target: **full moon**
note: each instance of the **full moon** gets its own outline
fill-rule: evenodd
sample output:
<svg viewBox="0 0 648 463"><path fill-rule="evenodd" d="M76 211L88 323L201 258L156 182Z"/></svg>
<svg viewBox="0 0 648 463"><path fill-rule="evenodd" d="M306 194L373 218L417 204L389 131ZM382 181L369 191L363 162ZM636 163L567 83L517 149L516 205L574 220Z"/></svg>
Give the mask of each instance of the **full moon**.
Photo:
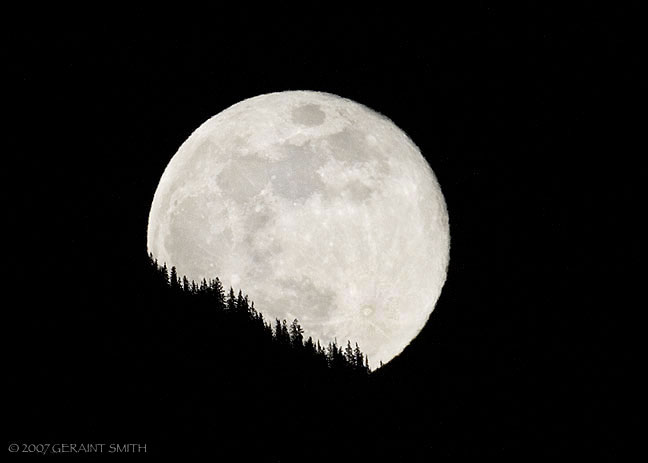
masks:
<svg viewBox="0 0 648 463"><path fill-rule="evenodd" d="M445 281L449 259L449 222L445 201L433 171L413 141L388 118L362 105L336 95L309 91L288 91L262 95L239 102L206 121L182 144L165 169L154 196L148 222L147 245L154 258L193 280L219 277L226 289L242 289L268 321L298 319L306 335L326 345L330 341L358 343L362 351L368 355L372 368L397 356L424 327L439 297Z"/></svg>

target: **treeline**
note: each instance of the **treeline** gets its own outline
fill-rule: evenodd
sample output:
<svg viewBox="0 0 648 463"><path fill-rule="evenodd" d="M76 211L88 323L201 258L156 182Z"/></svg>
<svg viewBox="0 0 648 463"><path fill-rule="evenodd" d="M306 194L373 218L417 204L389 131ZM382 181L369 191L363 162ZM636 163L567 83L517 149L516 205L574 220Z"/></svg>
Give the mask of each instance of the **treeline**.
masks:
<svg viewBox="0 0 648 463"><path fill-rule="evenodd" d="M268 339L280 349L288 350L299 356L344 375L352 374L368 375L370 371L368 356L362 352L357 343L353 344L348 340L345 347L338 345L336 341L329 342L326 346L322 346L319 340L315 340L310 336L304 340L304 331L296 318L288 325L287 320L276 319L272 322L266 320L261 312L256 309L253 302L240 289L237 295L232 287L226 292L219 278L209 279L204 278L199 282L191 281L185 276L179 276L175 267L168 268L166 264L160 265L153 255L149 254L149 264L159 283L169 288L173 297L187 297L200 302L218 313L227 314L239 324L243 324L250 334L257 334Z"/></svg>

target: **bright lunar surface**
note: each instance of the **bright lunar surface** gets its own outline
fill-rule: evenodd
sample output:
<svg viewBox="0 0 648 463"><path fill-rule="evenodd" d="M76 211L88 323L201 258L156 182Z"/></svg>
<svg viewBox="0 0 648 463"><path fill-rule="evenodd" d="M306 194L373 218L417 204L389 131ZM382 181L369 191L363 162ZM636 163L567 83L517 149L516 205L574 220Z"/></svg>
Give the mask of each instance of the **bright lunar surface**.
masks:
<svg viewBox="0 0 648 463"><path fill-rule="evenodd" d="M444 283L449 259L449 223L444 198L431 168L413 142L389 119L358 103L330 94L307 91L288 91L254 97L234 105L205 122L182 144L162 175L152 203L148 227L148 249L159 262L176 267L179 274L195 280L219 277L226 288L242 289L268 321L298 319L306 334L324 345L336 339L339 346L357 342L373 368L399 354L422 329L434 308Z"/></svg>

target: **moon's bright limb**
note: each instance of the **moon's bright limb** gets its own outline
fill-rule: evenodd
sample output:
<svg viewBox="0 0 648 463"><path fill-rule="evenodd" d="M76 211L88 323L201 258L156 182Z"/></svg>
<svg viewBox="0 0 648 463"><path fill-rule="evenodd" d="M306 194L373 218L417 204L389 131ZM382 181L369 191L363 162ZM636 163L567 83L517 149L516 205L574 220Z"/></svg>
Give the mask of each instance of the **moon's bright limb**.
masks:
<svg viewBox="0 0 648 463"><path fill-rule="evenodd" d="M291 91L257 96L234 105L203 123L183 144L165 169L152 202L148 227L148 247L153 256L194 280L218 276L226 287L242 288L268 320L298 318L307 335L326 343L336 338L338 343L357 342L373 364L389 361L403 350L425 325L445 283L449 254L449 224L444 198L431 168L412 141L387 118L355 102L334 95L307 91Z"/></svg>

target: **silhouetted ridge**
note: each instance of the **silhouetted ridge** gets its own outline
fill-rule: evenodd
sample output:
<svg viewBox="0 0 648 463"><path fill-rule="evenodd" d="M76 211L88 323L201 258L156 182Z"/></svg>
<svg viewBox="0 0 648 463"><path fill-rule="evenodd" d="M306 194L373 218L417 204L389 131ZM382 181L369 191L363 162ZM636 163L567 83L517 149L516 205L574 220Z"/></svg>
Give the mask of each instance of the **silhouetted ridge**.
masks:
<svg viewBox="0 0 648 463"><path fill-rule="evenodd" d="M349 339L345 346L338 345L336 339L323 347L320 342L309 337L304 340L304 331L296 318L288 325L287 320L274 319L274 330L270 321L266 321L262 313L255 308L253 301L239 289L237 295L231 286L227 294L219 278L209 279L204 278L198 283L183 276L179 276L175 267L168 268L166 264L160 265L153 255L149 254L149 264L161 288L167 288L170 292L169 296L177 300L185 298L188 305L198 304L200 310L209 310L224 316L232 323L231 328L240 330L241 336L251 336L257 344L259 340L270 341L274 346L284 351L289 351L301 359L306 360L344 375L366 375L371 372L368 356L362 352L357 343L353 345Z"/></svg>

